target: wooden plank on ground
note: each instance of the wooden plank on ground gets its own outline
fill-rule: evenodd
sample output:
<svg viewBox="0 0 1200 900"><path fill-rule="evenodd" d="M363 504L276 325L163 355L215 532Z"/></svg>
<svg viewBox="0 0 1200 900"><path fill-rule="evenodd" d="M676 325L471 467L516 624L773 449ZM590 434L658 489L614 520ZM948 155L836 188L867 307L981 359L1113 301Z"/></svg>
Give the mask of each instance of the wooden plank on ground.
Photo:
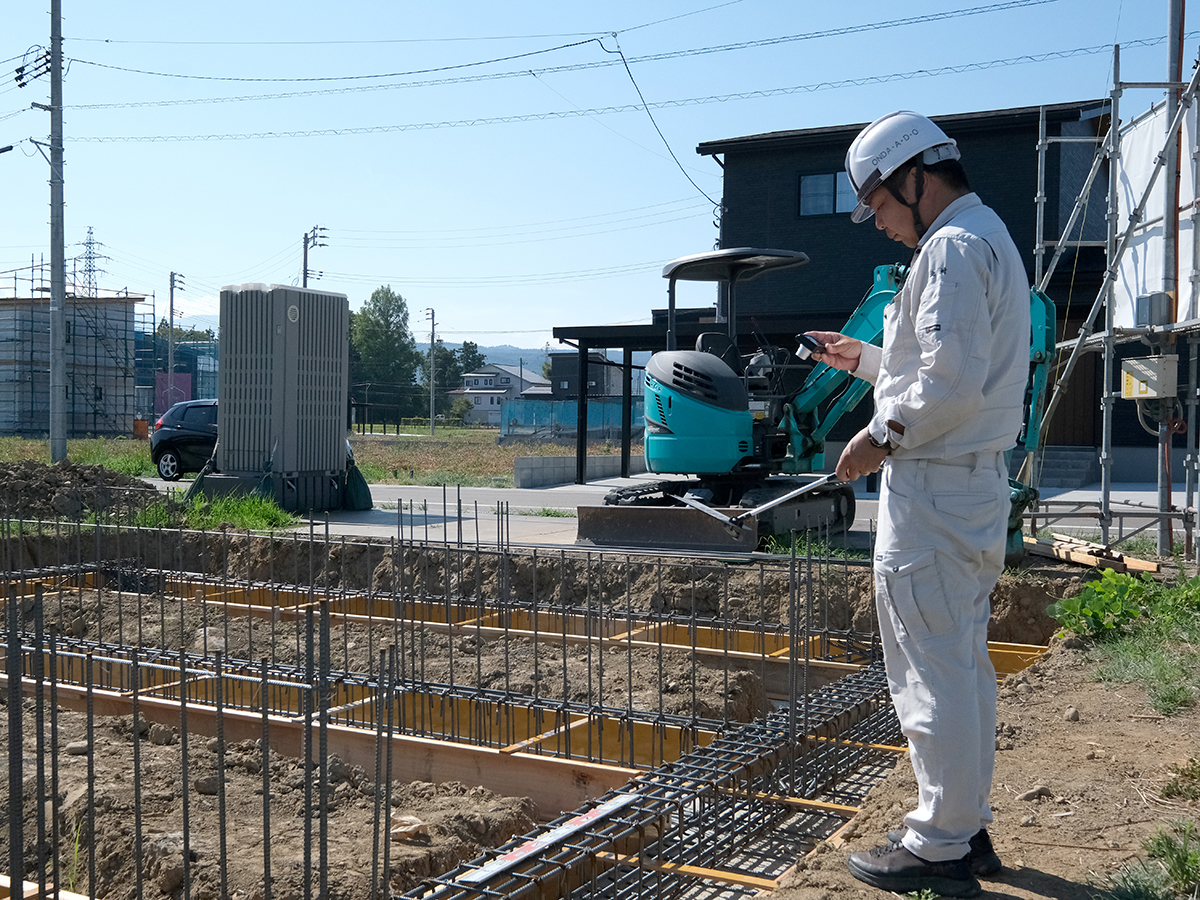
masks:
<svg viewBox="0 0 1200 900"><path fill-rule="evenodd" d="M1024 541L1026 552L1070 562L1078 565L1109 569L1123 573L1128 571L1126 561L1101 556L1093 552L1089 552L1077 545L1059 541L1046 541L1025 536Z"/></svg>

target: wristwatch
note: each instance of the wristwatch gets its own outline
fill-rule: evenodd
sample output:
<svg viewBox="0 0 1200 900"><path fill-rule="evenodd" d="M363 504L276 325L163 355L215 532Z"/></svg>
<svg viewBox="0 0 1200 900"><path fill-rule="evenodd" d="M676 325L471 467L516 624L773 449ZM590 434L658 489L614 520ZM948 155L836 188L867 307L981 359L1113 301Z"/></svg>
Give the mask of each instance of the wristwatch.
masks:
<svg viewBox="0 0 1200 900"><path fill-rule="evenodd" d="M886 450L890 453L894 449L892 443L892 431L889 430L893 422L888 422L888 431L883 431L883 440L878 439L872 431L870 425L866 426L866 440L877 450Z"/></svg>
<svg viewBox="0 0 1200 900"><path fill-rule="evenodd" d="M868 440L871 446L878 449L886 449L889 454L891 453L892 447L888 441L879 441L869 429L867 431Z"/></svg>

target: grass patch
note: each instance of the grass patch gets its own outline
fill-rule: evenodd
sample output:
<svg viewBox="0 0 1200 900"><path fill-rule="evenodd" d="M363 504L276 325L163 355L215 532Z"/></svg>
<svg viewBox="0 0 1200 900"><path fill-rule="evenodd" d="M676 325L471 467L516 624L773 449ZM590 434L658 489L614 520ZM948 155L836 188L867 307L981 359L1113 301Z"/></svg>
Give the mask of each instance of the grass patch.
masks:
<svg viewBox="0 0 1200 900"><path fill-rule="evenodd" d="M369 484L458 485L476 487L512 487L515 458L519 456L574 456L574 446L555 444L496 443L497 432L493 430L439 428L435 436L351 435L350 440L357 466ZM148 441L122 438L93 438L67 441L68 459L77 464L97 465L135 477L148 477L156 474L150 458ZM49 441L8 436L0 438L0 463L12 463L29 460L50 464ZM617 454L621 448L612 442L596 442L589 446L588 453L594 456ZM641 444L630 448L634 456L642 453Z"/></svg>
<svg viewBox="0 0 1200 900"><path fill-rule="evenodd" d="M1194 896L1200 885L1200 831L1194 823L1183 821L1169 823L1168 830L1159 830L1155 835L1143 842L1143 847L1151 858L1161 866L1171 887L1180 894Z"/></svg>
<svg viewBox="0 0 1200 900"><path fill-rule="evenodd" d="M1132 624L1096 635L1095 655L1099 662L1094 676L1099 680L1120 683L1136 683L1144 689L1153 708L1162 715L1173 715L1194 707L1200 697L1200 577L1174 586L1152 585L1143 592L1141 614Z"/></svg>
<svg viewBox="0 0 1200 900"><path fill-rule="evenodd" d="M1115 873L1105 876L1106 880L1104 884L1098 885L1091 895L1092 900L1179 900L1161 869L1140 860L1136 865L1124 867Z"/></svg>
<svg viewBox="0 0 1200 900"><path fill-rule="evenodd" d="M520 443L496 444L496 431L466 430L444 434L440 429L435 437L377 436L351 436L351 442L356 463L370 484L458 485L477 487L512 487L515 458L530 456L574 456L574 447L554 444L535 445ZM598 442L588 446L589 455L606 455L619 453L619 447L607 442ZM636 444L631 451L635 456L641 454L642 446Z"/></svg>
<svg viewBox="0 0 1200 900"><path fill-rule="evenodd" d="M1191 800L1200 800L1200 761L1192 757L1183 767L1171 766L1172 777L1164 786L1161 793L1164 798L1170 799L1175 798Z"/></svg>
<svg viewBox="0 0 1200 900"><path fill-rule="evenodd" d="M1200 895L1200 831L1194 823L1176 820L1143 842L1142 847L1149 857L1106 877L1106 882L1091 895L1094 900L1173 900Z"/></svg>
<svg viewBox="0 0 1200 900"><path fill-rule="evenodd" d="M250 495L227 495L210 500L200 497L181 503L170 500L156 502L136 516L135 520L138 525L149 528L186 528L196 530L212 530L224 525L257 531L293 527L301 521L299 517L280 508L271 499Z"/></svg>
<svg viewBox="0 0 1200 900"><path fill-rule="evenodd" d="M143 477L155 475L155 469L150 460L149 445L147 441L122 438L91 438L67 441L68 459L73 463L81 465L100 465L110 470L134 477ZM51 464L49 441L8 436L0 438L0 463L14 463L30 460L48 465Z"/></svg>
<svg viewBox="0 0 1200 900"><path fill-rule="evenodd" d="M577 518L577 512L573 510L545 507L538 509L530 509L510 510L509 514L523 516L566 518Z"/></svg>
<svg viewBox="0 0 1200 900"><path fill-rule="evenodd" d="M790 556L793 551L793 544L797 557L803 557L810 553L815 557L826 559L866 560L871 558L871 550L847 547L839 544L836 539L828 540L817 538L810 538L803 533L797 532L793 541L773 535L767 537L760 542L760 550L766 553Z"/></svg>

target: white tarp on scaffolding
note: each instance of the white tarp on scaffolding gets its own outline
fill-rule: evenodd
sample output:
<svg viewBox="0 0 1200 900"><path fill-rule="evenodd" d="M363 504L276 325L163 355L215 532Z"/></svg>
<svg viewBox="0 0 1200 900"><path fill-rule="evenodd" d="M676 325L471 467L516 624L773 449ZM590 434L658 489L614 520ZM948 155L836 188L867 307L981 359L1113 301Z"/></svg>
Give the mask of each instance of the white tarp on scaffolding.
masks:
<svg viewBox="0 0 1200 900"><path fill-rule="evenodd" d="M1142 221L1120 261L1114 291L1114 326L1131 328L1135 325L1134 304L1137 297L1163 290L1164 238L1164 177L1160 171L1144 210ZM1130 215L1140 201L1155 167L1156 159L1165 146L1167 125L1164 107L1160 104L1156 110L1134 121L1122 132L1118 176L1119 214L1116 234L1123 235L1128 226ZM1197 300L1190 277L1193 257L1193 227L1192 216L1195 198L1195 184L1191 163L1196 131L1195 105L1185 114L1180 152L1179 211L1179 236L1176 280L1178 301L1173 321L1186 320L1197 317Z"/></svg>

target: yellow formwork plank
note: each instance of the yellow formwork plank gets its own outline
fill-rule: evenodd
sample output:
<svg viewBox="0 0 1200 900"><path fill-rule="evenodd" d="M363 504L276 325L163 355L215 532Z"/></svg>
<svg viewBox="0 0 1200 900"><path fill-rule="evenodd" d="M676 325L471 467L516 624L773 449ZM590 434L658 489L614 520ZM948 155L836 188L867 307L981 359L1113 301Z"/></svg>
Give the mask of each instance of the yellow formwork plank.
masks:
<svg viewBox="0 0 1200 900"><path fill-rule="evenodd" d="M998 677L1021 671L1037 660L1048 650L1047 646L999 642L988 642L989 655Z"/></svg>

